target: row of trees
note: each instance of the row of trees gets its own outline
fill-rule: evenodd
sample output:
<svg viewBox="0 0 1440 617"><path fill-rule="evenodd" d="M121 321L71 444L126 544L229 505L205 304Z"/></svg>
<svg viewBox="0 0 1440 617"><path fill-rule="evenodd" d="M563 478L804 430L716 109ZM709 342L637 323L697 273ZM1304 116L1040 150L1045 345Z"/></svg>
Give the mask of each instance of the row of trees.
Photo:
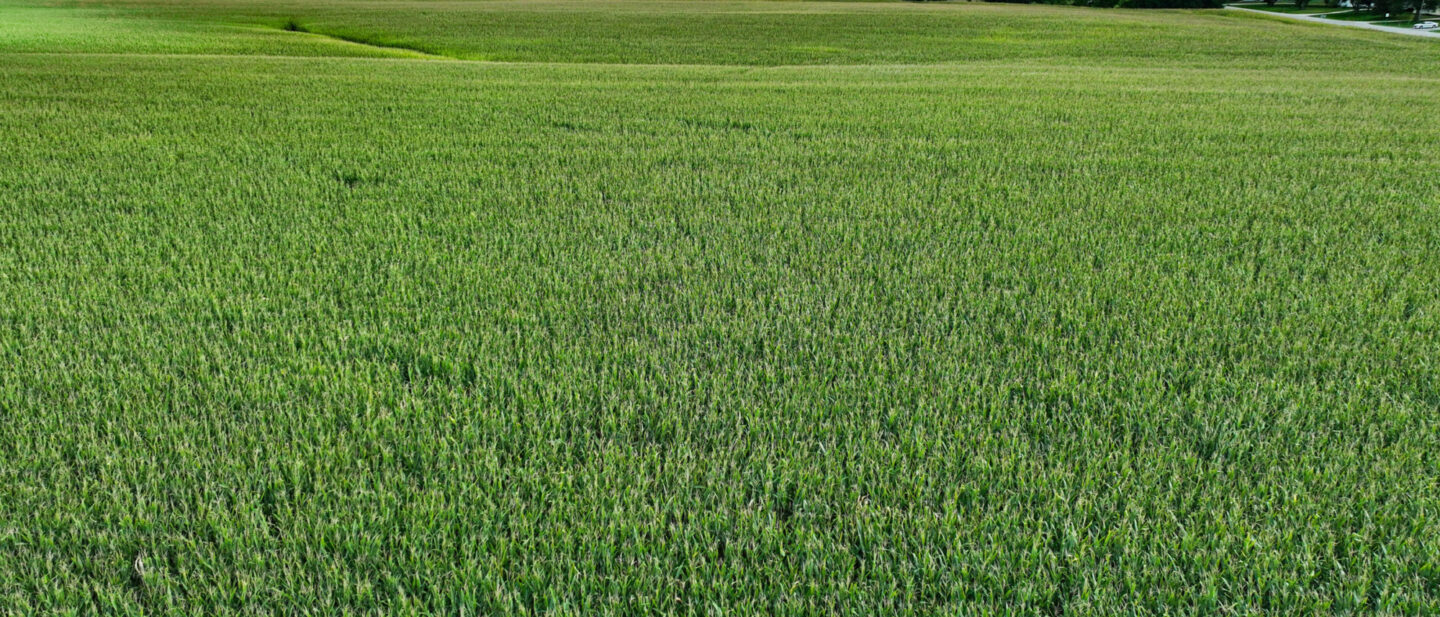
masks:
<svg viewBox="0 0 1440 617"><path fill-rule="evenodd" d="M1357 10L1371 12L1379 14L1402 14L1409 13L1413 15L1415 21L1420 21L1425 11L1430 10L1436 10L1440 0L1350 0L1349 6ZM1294 0L1295 5L1301 8L1306 8L1311 4L1311 0ZM1340 0L1324 0L1327 6L1340 7ZM1278 0L1266 0L1267 4L1271 6L1277 5Z"/></svg>
<svg viewBox="0 0 1440 617"><path fill-rule="evenodd" d="M1052 4L1099 7L1140 8L1222 8L1226 3L1236 0L986 0L992 2ZM1425 11L1433 11L1440 7L1440 0L1323 0L1327 6L1337 7L1348 6L1360 11L1366 11L1381 14L1398 14L1413 13L1415 21L1420 21ZM1297 7L1306 8L1311 4L1312 0L1293 0ZM1275 6L1279 0L1264 0L1268 5Z"/></svg>
<svg viewBox="0 0 1440 617"><path fill-rule="evenodd" d="M1053 4L1100 7L1143 8L1221 8L1224 4L1236 0L988 0L994 2ZM1436 10L1440 0L1349 0L1348 5L1358 10L1384 14L1394 14L1413 13L1415 20L1419 22L1425 10ZM1298 7L1305 8L1311 4L1312 0L1293 0ZM1342 0L1324 0L1327 6L1341 7ZM1267 4L1274 6L1280 0L1265 0Z"/></svg>
<svg viewBox="0 0 1440 617"><path fill-rule="evenodd" d="M1438 7L1436 0L1354 0L1353 5L1358 10L1368 10L1373 12L1390 14L1395 13L1413 12L1415 21L1421 21L1424 11L1429 10L1434 10Z"/></svg>
<svg viewBox="0 0 1440 617"><path fill-rule="evenodd" d="M1098 7L1137 8L1221 8L1227 0L987 0L994 2L1050 4Z"/></svg>

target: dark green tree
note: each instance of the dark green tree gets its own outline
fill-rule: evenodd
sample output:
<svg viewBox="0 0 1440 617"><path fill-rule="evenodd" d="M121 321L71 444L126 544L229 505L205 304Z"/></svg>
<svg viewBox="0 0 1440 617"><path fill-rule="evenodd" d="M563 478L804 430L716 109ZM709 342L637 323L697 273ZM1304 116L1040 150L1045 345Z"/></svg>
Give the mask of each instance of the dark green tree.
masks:
<svg viewBox="0 0 1440 617"><path fill-rule="evenodd" d="M1424 11L1427 9L1432 9L1436 7L1436 0L1408 0L1409 8L1413 10L1413 22L1421 22L1424 18Z"/></svg>

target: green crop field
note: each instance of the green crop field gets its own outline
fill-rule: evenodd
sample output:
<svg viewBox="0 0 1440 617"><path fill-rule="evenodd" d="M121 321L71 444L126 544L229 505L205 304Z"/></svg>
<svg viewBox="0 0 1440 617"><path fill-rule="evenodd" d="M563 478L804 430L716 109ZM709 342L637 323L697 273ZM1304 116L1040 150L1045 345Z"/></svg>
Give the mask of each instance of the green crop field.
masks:
<svg viewBox="0 0 1440 617"><path fill-rule="evenodd" d="M0 615L1426 615L1440 613L1440 71L1440 41L1223 11L1137 11L984 4L491 0L0 0Z"/></svg>

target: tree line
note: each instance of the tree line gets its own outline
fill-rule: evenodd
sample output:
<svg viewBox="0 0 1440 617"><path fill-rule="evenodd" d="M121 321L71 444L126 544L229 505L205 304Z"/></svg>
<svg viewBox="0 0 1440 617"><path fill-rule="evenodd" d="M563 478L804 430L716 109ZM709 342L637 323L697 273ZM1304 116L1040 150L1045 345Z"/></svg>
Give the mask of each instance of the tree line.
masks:
<svg viewBox="0 0 1440 617"><path fill-rule="evenodd" d="M1222 8L1228 0L985 0L992 2L1027 4L1046 4L1117 8ZM1440 0L1349 0L1348 5L1356 10L1384 14L1401 14L1412 13L1415 21L1420 21L1425 11L1432 11L1440 7ZM1301 8L1305 8L1312 4L1312 0L1293 0L1295 5ZM1341 0L1324 0L1326 5L1341 8ZM1278 0L1265 0L1266 4L1273 6L1277 4Z"/></svg>
<svg viewBox="0 0 1440 617"><path fill-rule="evenodd" d="M1440 0L1350 0L1349 7L1361 11L1387 15L1412 14L1414 21L1421 21L1425 11L1434 11L1440 4ZM1312 0L1293 0L1295 5L1300 8L1306 8L1312 4ZM1341 7L1340 0L1325 0L1326 6ZM1279 0L1265 0L1267 5L1275 6Z"/></svg>
<svg viewBox="0 0 1440 617"><path fill-rule="evenodd" d="M1082 6L1109 8L1222 8L1227 0L983 0L989 2L995 2L1025 4L1044 4Z"/></svg>

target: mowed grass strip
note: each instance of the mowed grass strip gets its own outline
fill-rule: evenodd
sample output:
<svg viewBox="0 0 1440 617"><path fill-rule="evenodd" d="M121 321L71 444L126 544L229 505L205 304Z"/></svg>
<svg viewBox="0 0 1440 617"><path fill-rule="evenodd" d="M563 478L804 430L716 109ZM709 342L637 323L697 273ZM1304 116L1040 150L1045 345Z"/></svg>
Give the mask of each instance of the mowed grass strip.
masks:
<svg viewBox="0 0 1440 617"><path fill-rule="evenodd" d="M241 55L388 57L421 57L414 50L390 49L344 41L332 37L288 31L265 24L242 23L235 21L188 19L182 15L161 16L145 15L118 7L89 2L77 7L23 0L0 0L0 53L63 53Z"/></svg>
<svg viewBox="0 0 1440 617"><path fill-rule="evenodd" d="M1440 112L1433 78L1287 66L1252 71L1055 65L1046 60L931 67L720 67L551 65L344 59L0 54L0 607L9 612L145 614L769 613L774 614L1432 612L1440 608L1438 413L1440 134L1416 129ZM1344 37L1417 61L1427 48Z"/></svg>

